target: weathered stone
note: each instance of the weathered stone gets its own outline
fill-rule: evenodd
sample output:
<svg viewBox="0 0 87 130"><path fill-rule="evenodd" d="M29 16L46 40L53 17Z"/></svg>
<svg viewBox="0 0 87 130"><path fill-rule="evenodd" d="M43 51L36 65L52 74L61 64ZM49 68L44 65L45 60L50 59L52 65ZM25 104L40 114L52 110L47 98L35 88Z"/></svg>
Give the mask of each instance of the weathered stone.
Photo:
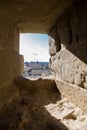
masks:
<svg viewBox="0 0 87 130"><path fill-rule="evenodd" d="M83 85L86 90L87 88L87 82L84 82Z"/></svg>
<svg viewBox="0 0 87 130"><path fill-rule="evenodd" d="M86 82L84 79L86 75L84 74L83 73L83 72L87 72L87 65L80 60L65 48L63 46L63 49L53 57L51 57L51 68L55 73L57 78L63 81L70 82L70 83L74 83L82 87L84 87L83 83Z"/></svg>
<svg viewBox="0 0 87 130"><path fill-rule="evenodd" d="M63 13L66 8L72 4L73 0L67 0L67 2L64 0L54 0L56 1L51 0L49 3L49 0L41 0L37 1L33 0L32 1L26 0L26 1L24 0L20 1L22 0L18 0L12 1L14 0L9 0L9 2L8 2L5 0L4 0L0 2L2 6L6 9L9 14L17 24L21 32L27 33L25 32L32 33L30 32L35 33L48 33L50 28L54 25L58 17Z"/></svg>
<svg viewBox="0 0 87 130"><path fill-rule="evenodd" d="M84 77L84 81L86 82L83 82L83 85L86 90L87 88L87 73Z"/></svg>
<svg viewBox="0 0 87 130"><path fill-rule="evenodd" d="M87 0L78 0L74 2L73 0L67 0L67 2L64 0L51 0L50 2L47 0L41 0L37 1L33 0L32 1L26 0L27 1L22 0L18 0L12 1L14 0L5 1L7 0L2 0L0 3L0 59L0 87L1 91L0 95L0 103L1 101L0 108L4 105L13 94L14 89L13 89L7 85L8 83L12 82L15 77L22 75L23 65L23 57L19 55L19 32L32 32L47 33L51 36L49 41L50 47L49 52L51 56L50 61L50 66L55 75L57 79L62 80L62 82L56 82L59 89L62 95L66 96L73 102L83 109L87 113L87 93L85 89L87 89L87 27L86 29L87 21ZM31 83L31 81L27 81L22 79L20 84L20 80L17 80L16 84L19 84L20 89L20 93L24 96L28 95L29 96L31 95L31 91L25 92L27 89L31 90L29 87L33 86L35 91L34 91L33 95L34 97L36 92L41 100L43 98L45 103L45 96L49 93L45 93L49 85L52 87L49 92L54 90L55 85L46 80L45 79L43 83L40 79L37 83L39 90L35 88L35 82ZM11 118L3 124L3 122L0 122L0 129L6 129L7 126L11 129L15 128L14 124L19 120L18 124L15 125L21 129L21 125L26 128L29 126L30 129L36 129L29 124L21 124L21 122L19 126L21 111L15 114L17 115L11 113ZM52 123L50 128L49 124L47 129L56 129ZM22 99L22 104L18 103L16 108L24 105L23 101ZM15 113L14 108L16 106L12 104L12 112ZM44 128L43 120L44 115L41 119L41 124ZM10 120L14 118L16 120L12 120L12 125L10 126ZM40 121L37 116L37 123L39 127L38 121ZM37 112L38 108L32 111ZM3 108L1 112L4 116ZM35 104L38 99L35 98ZM45 92L41 95L42 90ZM26 112L23 116L27 116ZM10 88L11 88L11 92L9 92ZM33 119L33 114L31 116ZM53 96L50 93L48 94ZM16 99L19 101L19 98ZM78 86L74 86L77 84ZM44 85L44 87L40 87ZM9 107L5 107L8 109ZM22 107L20 107L20 111L21 109ZM80 88L83 87L84 89ZM28 112L31 113L31 111ZM9 115L9 113L6 114ZM59 129L59 127L56 128ZM25 105L26 107L26 102Z"/></svg>
<svg viewBox="0 0 87 130"><path fill-rule="evenodd" d="M51 68L55 73L57 78L63 81L78 85L79 86L84 88L87 82L87 81L85 81L87 70L87 37L85 29L81 29L81 27L85 28L86 18L85 20L86 15L85 10L87 13L87 8L85 7L84 2L80 1L79 3L77 2L76 2L61 15L58 19L55 25L57 28L57 33L58 31L60 41L62 45L61 46L61 50L54 55L56 56L52 56L51 59ZM87 5L87 1L85 4ZM84 38L83 36L84 33ZM83 16L83 20L82 18ZM79 32L78 30L79 28Z"/></svg>
<svg viewBox="0 0 87 130"><path fill-rule="evenodd" d="M50 56L53 56L61 49L60 45L57 45L61 43L56 43L55 39L53 39L53 38L49 36L49 52Z"/></svg>
<svg viewBox="0 0 87 130"><path fill-rule="evenodd" d="M70 24L71 28L72 42L74 43L78 43L79 41L79 29L78 31L79 25L79 15L78 17L79 13L78 15L79 11L79 5L77 0L73 5L70 12Z"/></svg>
<svg viewBox="0 0 87 130"><path fill-rule="evenodd" d="M15 86L15 84L9 80L6 84L6 82L2 85L0 85L0 111L4 105L8 103L6 102L12 101L14 97L14 96L18 96L20 91L19 90L17 86Z"/></svg>
<svg viewBox="0 0 87 130"><path fill-rule="evenodd" d="M61 47L60 42L60 38L59 40L58 34L56 28L56 26L53 26L50 31L49 34L50 35L49 38L49 53L52 57L53 56L59 51L60 51Z"/></svg>
<svg viewBox="0 0 87 130"><path fill-rule="evenodd" d="M60 81L56 79L56 81L55 79L58 88L61 93L65 96L71 101L79 107L85 112L87 113L87 90L84 90L84 89L72 84Z"/></svg>
<svg viewBox="0 0 87 130"><path fill-rule="evenodd" d="M84 72L77 74L75 77L75 84L77 85L85 88L84 83L86 82L87 84L86 78L86 74Z"/></svg>
<svg viewBox="0 0 87 130"><path fill-rule="evenodd" d="M81 75L79 74L78 73L75 77L75 79L74 83L79 86L82 84L83 80Z"/></svg>
<svg viewBox="0 0 87 130"><path fill-rule="evenodd" d="M13 80L16 76L21 75L23 72L23 56L20 56L19 53L19 31L16 25L7 12L2 8L0 8L0 18L1 16L0 25L0 84L4 84L9 82Z"/></svg>
<svg viewBox="0 0 87 130"><path fill-rule="evenodd" d="M22 75L23 71L23 56L21 56L14 52L9 50L3 49L4 50L0 50L0 85L3 84L7 83L11 81L16 77L19 75L19 76Z"/></svg>
<svg viewBox="0 0 87 130"><path fill-rule="evenodd" d="M34 130L54 130L67 130L67 127L60 122L60 121L56 119L52 116L49 113L44 106L50 103L53 103L58 101L59 99L60 101L61 96L57 88L54 80L46 79L41 79L41 78L37 80L32 81L24 78L23 77L19 77L15 79L15 82L18 87L19 89L20 87L20 94L16 96L16 94L13 99L8 102L2 108L0 112L0 129L5 130L3 129L10 130L20 130L24 129L29 130L29 129Z"/></svg>
<svg viewBox="0 0 87 130"><path fill-rule="evenodd" d="M49 36L49 52L50 56L54 56L56 53L56 52L55 39L53 39L53 38Z"/></svg>
<svg viewBox="0 0 87 130"><path fill-rule="evenodd" d="M19 51L19 43L18 45L19 41L19 30L17 26L14 22L10 16L6 11L7 10L5 10L1 8L0 9L0 16L2 19L0 21L0 49L8 49L10 52L10 50L14 51L18 53Z"/></svg>
<svg viewBox="0 0 87 130"><path fill-rule="evenodd" d="M70 12L66 13L68 12L64 12L64 15L63 13L57 21L56 23L57 31L58 35L59 33L59 38L61 43L67 45L68 44L69 45L71 41L71 34L70 23L69 14L68 13Z"/></svg>

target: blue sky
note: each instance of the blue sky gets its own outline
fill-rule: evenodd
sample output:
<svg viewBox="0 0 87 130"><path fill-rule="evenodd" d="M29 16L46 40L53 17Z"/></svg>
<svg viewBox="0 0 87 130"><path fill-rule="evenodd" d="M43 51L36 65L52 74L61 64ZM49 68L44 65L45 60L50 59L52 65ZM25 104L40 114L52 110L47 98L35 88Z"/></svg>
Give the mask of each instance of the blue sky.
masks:
<svg viewBox="0 0 87 130"><path fill-rule="evenodd" d="M30 34L24 33L26 34L20 34L20 54L24 55L24 61L30 61L28 62L33 61L44 61L49 62L49 50L48 39L48 35L44 34Z"/></svg>

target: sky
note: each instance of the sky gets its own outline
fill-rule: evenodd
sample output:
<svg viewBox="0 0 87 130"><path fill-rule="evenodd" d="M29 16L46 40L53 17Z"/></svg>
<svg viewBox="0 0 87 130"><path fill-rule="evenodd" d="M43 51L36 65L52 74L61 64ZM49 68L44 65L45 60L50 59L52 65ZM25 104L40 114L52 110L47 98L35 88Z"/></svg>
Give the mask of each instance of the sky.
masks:
<svg viewBox="0 0 87 130"><path fill-rule="evenodd" d="M20 51L19 49L21 55L22 54L24 57L24 62L27 61L29 62L34 61L39 61L43 62L41 61L48 62L49 62L49 50L48 39L48 35L44 34L30 34L24 33L26 34L21 33L23 34L20 34Z"/></svg>

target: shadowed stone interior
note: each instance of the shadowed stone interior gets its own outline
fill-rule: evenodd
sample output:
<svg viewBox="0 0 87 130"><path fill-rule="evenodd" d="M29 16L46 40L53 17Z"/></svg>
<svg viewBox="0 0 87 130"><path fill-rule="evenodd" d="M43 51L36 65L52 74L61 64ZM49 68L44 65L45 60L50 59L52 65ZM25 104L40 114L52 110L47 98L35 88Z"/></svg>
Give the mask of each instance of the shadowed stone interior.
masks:
<svg viewBox="0 0 87 130"><path fill-rule="evenodd" d="M37 0L39 1L33 0L14 0L16 1L10 0L4 0L0 2L3 7L9 14L16 23L18 25L20 32L26 32L24 33L29 32L27 33L31 32L36 33L34 32L39 33L48 33L50 28L55 24L55 22L57 19L64 11L73 1L74 0L67 0L67 2L64 0L54 0L56 1L50 0Z"/></svg>
<svg viewBox="0 0 87 130"><path fill-rule="evenodd" d="M49 100L50 94L53 94L53 98L55 98L55 94L60 94L56 90L54 95L54 89L47 86L57 86L61 94L66 97L78 106L84 111L87 112L87 72L87 25L86 27L87 21L87 0L47 0L2 0L0 3L0 111L1 109L0 116L0 129L4 130L8 130L17 129L19 130L18 127L22 130L21 128L26 129L30 128L31 130L35 130L34 126L23 123L23 117L27 116L26 111L30 106L29 102L31 100L29 96L35 93L37 95L41 97L42 102L45 98ZM22 76L23 70L23 56L19 55L19 36L20 32L23 33L45 33L49 35L49 39L50 69L54 72L56 85L51 85L51 81L43 80L36 81L36 82L32 81L28 81L23 78L19 79L16 77ZM42 122L38 122L40 121L45 120L45 114L43 114L44 111L43 104L41 110L39 114L42 114L41 120L39 119L37 120L37 124L41 125L42 127L37 128L37 130L41 128L44 130L54 130L58 129L61 124L59 121L56 124L54 118L51 118L54 123L51 125L50 121L44 122L45 127ZM34 102L32 105L33 107L36 102L36 107L37 105L38 99L34 97ZM67 130L69 129L62 124L61 130ZM16 112L17 117L13 114L9 113L10 109L15 113ZM39 91L35 86L42 87ZM45 94L39 95L42 90ZM45 84L47 88L47 91L44 90ZM19 109L16 105L19 105L22 112ZM13 119L11 125L10 123L10 119ZM15 86L13 80L16 79ZM21 101L24 102L21 107ZM16 126L13 125L15 120ZM21 96L25 96L24 100ZM34 110L32 112L32 117L33 119L33 114ZM27 104L26 101L27 99L29 99ZM52 117L48 114L47 112L48 117ZM31 124L34 121L30 120ZM26 123L28 118L26 117ZM28 94L26 91L27 88ZM28 113L32 111L30 110Z"/></svg>

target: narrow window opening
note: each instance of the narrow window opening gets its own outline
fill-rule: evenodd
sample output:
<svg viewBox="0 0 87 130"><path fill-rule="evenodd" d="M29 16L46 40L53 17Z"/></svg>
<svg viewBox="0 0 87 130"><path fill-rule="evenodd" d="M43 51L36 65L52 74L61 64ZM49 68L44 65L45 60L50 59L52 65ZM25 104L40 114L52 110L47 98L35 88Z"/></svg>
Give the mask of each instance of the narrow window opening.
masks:
<svg viewBox="0 0 87 130"><path fill-rule="evenodd" d="M46 34L22 34L24 33L20 34L20 55L21 53L24 57L24 71L23 76L27 78L35 78L39 77L50 76L52 74L49 68L49 57L50 59L49 52L48 37L48 35Z"/></svg>

